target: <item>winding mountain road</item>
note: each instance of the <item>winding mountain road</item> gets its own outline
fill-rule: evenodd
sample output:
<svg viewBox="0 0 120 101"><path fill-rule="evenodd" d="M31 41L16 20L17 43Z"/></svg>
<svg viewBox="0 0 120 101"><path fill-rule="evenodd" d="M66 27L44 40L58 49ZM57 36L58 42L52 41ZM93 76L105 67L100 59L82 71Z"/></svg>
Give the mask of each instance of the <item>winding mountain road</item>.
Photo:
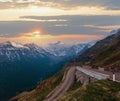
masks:
<svg viewBox="0 0 120 101"><path fill-rule="evenodd" d="M63 96L66 91L69 90L69 89L74 82L75 78L75 72L78 71L82 72L89 76L93 77L99 80L105 79L109 78L112 79L112 74L109 72L105 71L101 72L96 69L88 68L84 68L78 67L72 66L74 67L69 67L69 70L68 68L67 72L64 73L63 81L61 83L54 91L52 91L44 101L56 101L62 96ZM118 73L119 75L116 76L116 81L119 82L120 82L118 78L118 76L120 76L120 73Z"/></svg>
<svg viewBox="0 0 120 101"><path fill-rule="evenodd" d="M75 67L71 67L70 69L69 67L69 71L68 69L67 73L64 74L65 79L64 79L60 85L60 86L57 87L53 92L54 93L52 93L48 96L46 100L43 101L54 101L58 100L58 98L62 96L62 94L63 96L65 92L70 88L74 81L75 77L75 72L76 68Z"/></svg>

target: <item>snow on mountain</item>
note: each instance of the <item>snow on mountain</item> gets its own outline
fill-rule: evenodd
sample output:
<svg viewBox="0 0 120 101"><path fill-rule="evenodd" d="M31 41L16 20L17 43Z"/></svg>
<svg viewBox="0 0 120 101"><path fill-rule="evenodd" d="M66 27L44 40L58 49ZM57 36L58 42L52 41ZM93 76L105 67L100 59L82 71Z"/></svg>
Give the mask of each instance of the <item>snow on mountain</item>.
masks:
<svg viewBox="0 0 120 101"><path fill-rule="evenodd" d="M11 46L15 48L29 48L19 43L17 43L12 41L8 41L4 43L1 43L0 46Z"/></svg>
<svg viewBox="0 0 120 101"><path fill-rule="evenodd" d="M18 43L12 42L11 41L11 45L17 48L27 48L29 47L25 47L24 45Z"/></svg>
<svg viewBox="0 0 120 101"><path fill-rule="evenodd" d="M67 46L59 41L58 42L49 44L45 49L46 51L54 55L55 56L65 56L66 54L66 50L68 50Z"/></svg>
<svg viewBox="0 0 120 101"><path fill-rule="evenodd" d="M47 58L55 60L59 59L64 60L66 58L73 58L73 57L83 53L84 51L94 45L92 41L90 44L81 44L71 45L67 45L61 42L62 41L57 41L59 42L49 44L46 48L41 48L43 47L38 46L35 44L25 44L25 45L14 42L6 41L8 42L2 43L0 45L0 58L2 57L11 61L24 59L27 58L25 59L34 58Z"/></svg>
<svg viewBox="0 0 120 101"><path fill-rule="evenodd" d="M0 60L2 58L6 60L12 61L16 60L20 60L24 58L24 59L27 58L25 59L30 58L45 58L46 56L46 58L51 54L48 53L43 49L34 44L26 44L24 45L13 42L8 41L4 43L1 43L0 46Z"/></svg>
<svg viewBox="0 0 120 101"><path fill-rule="evenodd" d="M95 45L97 41L92 41L88 43L88 48L89 48Z"/></svg>
<svg viewBox="0 0 120 101"><path fill-rule="evenodd" d="M86 45L87 47L87 44L76 44L78 45L74 45L69 48L72 49L73 49L76 55L80 53L81 51L85 49L85 46L87 49Z"/></svg>
<svg viewBox="0 0 120 101"><path fill-rule="evenodd" d="M71 56L75 56L81 54L81 53L95 44L95 42L91 42L90 44L79 44L71 45L67 45L59 41L58 42L47 45L49 46L45 48L46 51L56 56L63 57L68 56L66 57Z"/></svg>

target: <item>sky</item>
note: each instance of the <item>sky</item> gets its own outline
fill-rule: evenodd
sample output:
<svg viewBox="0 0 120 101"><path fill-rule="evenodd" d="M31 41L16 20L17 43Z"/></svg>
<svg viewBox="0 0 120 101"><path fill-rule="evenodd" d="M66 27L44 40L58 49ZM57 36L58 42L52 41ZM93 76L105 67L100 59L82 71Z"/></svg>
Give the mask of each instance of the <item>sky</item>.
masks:
<svg viewBox="0 0 120 101"><path fill-rule="evenodd" d="M103 38L109 35L112 30L120 28L120 0L0 0L0 42L8 41L15 41L23 43L34 43L42 45L49 43L58 41L62 41L69 44L76 43L84 43L89 42L93 40L98 40Z"/></svg>

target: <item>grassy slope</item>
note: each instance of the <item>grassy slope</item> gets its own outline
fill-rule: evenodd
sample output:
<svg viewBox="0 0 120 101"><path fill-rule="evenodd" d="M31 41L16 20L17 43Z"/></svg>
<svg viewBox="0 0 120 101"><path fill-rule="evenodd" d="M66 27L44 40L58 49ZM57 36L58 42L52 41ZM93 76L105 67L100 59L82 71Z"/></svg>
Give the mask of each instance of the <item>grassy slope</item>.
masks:
<svg viewBox="0 0 120 101"><path fill-rule="evenodd" d="M118 83L108 80L100 80L102 81L97 81L86 86L81 86L80 83L75 83L71 89L72 90L69 90L63 97L62 96L60 100L59 98L59 101L120 101L120 95L118 95L118 92L120 92L120 83Z"/></svg>
<svg viewBox="0 0 120 101"><path fill-rule="evenodd" d="M13 98L12 97L12 101L43 101L43 99L45 99L48 94L58 85L59 85L61 81L63 76L64 70L61 70L61 71L52 77L44 81L36 87L37 88L31 91L25 92L24 92L20 94Z"/></svg>
<svg viewBox="0 0 120 101"><path fill-rule="evenodd" d="M98 66L116 66L120 67L120 40L117 40L115 41L106 49L98 54L96 57L95 65Z"/></svg>

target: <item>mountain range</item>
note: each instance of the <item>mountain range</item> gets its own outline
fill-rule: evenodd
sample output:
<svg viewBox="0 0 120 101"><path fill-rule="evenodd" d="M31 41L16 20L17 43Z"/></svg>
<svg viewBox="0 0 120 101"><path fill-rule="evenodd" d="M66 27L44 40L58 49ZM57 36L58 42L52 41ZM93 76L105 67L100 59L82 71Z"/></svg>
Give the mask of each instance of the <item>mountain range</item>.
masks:
<svg viewBox="0 0 120 101"><path fill-rule="evenodd" d="M33 44L22 44L14 42L8 41L7 42L1 43L0 44L0 101L5 101L10 97L16 94L17 93L27 89L31 89L33 87L39 82L47 78L55 73L60 70L60 69L64 64L78 55L82 54L82 53L93 45L94 45L95 42L90 43L86 44L79 44L68 46L59 41L60 42L50 44L46 47L44 47L44 48L32 43Z"/></svg>

